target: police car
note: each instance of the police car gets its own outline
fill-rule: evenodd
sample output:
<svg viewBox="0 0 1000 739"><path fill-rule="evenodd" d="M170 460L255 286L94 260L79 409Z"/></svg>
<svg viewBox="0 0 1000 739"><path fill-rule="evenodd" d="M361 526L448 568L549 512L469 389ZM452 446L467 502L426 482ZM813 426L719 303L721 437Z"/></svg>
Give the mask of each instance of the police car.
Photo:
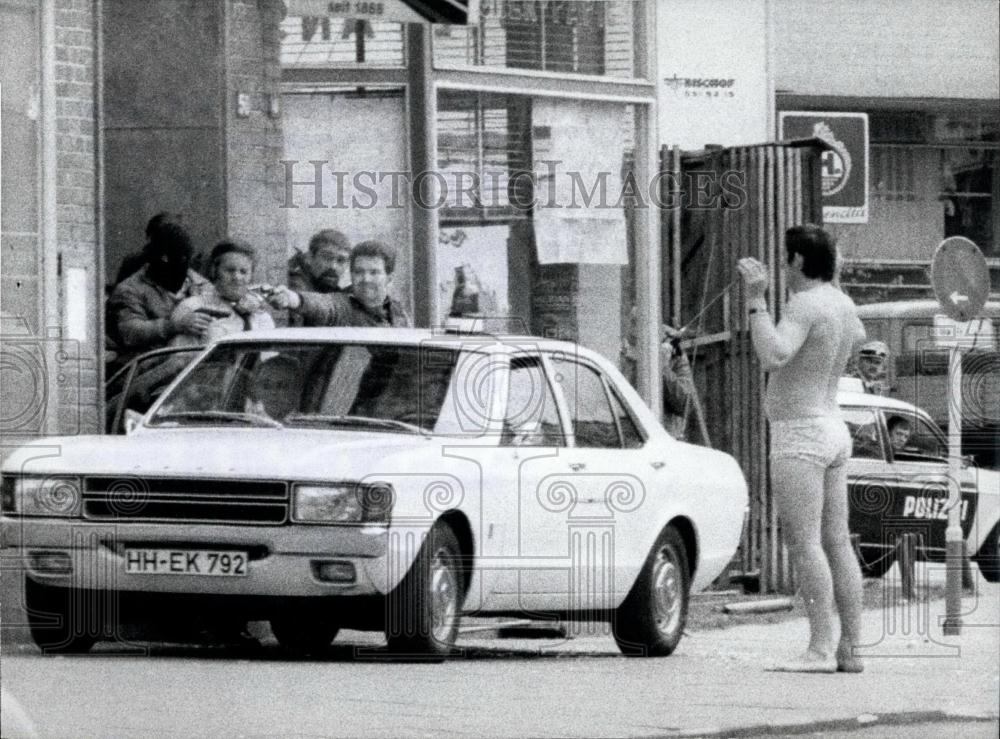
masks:
<svg viewBox="0 0 1000 739"><path fill-rule="evenodd" d="M917 551L931 561L944 561L948 511L948 442L946 436L925 411L907 402L861 392L861 381L844 378L841 382L838 401L853 438L853 455L849 462L850 531L860 536L860 558L864 574L880 578L895 562L895 544L902 533L916 533L922 538ZM985 578L994 583L1000 579L1000 473L974 466L966 459L962 464L960 520L968 554L978 565Z"/></svg>
<svg viewBox="0 0 1000 739"><path fill-rule="evenodd" d="M119 623L180 620L206 614L269 621L280 644L297 651L321 651L342 628L384 630L392 652L440 658L452 650L462 614L545 613L610 620L619 648L628 655L670 655L683 634L690 591L706 588L729 563L739 543L747 504L747 484L737 462L728 454L674 440L611 362L575 344L527 337L443 334L424 330L324 328L249 332L223 338L203 351L161 394L153 382L143 393L156 401L142 417L126 407L128 435L42 439L7 456L2 467L2 553L23 563L30 630L37 644L48 652L84 651Z"/></svg>

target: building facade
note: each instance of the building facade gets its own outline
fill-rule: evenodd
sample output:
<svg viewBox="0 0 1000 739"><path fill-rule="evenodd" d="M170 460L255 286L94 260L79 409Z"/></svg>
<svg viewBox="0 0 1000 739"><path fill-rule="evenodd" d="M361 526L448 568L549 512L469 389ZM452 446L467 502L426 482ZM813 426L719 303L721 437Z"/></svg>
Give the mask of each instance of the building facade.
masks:
<svg viewBox="0 0 1000 739"><path fill-rule="evenodd" d="M646 188L660 169L660 145L753 144L772 138L774 110L867 111L872 139L869 223L833 225L849 263L844 280L861 301L915 297L928 293L927 266L937 242L949 234L969 235L984 250L998 281L998 25L992 0L874 4L764 0L734 3L726 10L746 17L705 30L704 6L692 1L600 0L567 3L484 0L471 26L437 26L340 15L341 5L296 0L2 0L2 294L5 382L1 418L5 443L38 434L98 431L102 426L104 295L124 259L142 246L145 222L159 210L181 211L203 254L225 235L247 238L259 250L258 281L283 282L287 258L320 228L338 228L351 238L387 240L400 252L393 289L422 326L435 326L455 312L514 317L517 331L574 339L612 358L638 356L637 386L655 407L659 402L656 344L661 316L673 317L662 277L671 269L661 245L661 217ZM891 19L878 14L891 12L892 35L868 33Z"/></svg>
<svg viewBox="0 0 1000 739"><path fill-rule="evenodd" d="M847 261L843 283L859 302L930 298L929 266L935 249L943 238L956 235L968 237L980 247L990 264L993 297L1000 296L1000 23L993 0L923 0L882 3L814 3L803 0L774 0L776 105L780 111L865 112L870 120L869 218L867 224L831 224Z"/></svg>
<svg viewBox="0 0 1000 739"><path fill-rule="evenodd" d="M0 4L0 134L2 242L0 292L0 342L3 352L0 404L0 444L6 445L39 435L59 433L72 434L99 428L102 328L101 324L102 252L100 129L97 124L97 104L101 73L99 4L86 0L3 0Z"/></svg>

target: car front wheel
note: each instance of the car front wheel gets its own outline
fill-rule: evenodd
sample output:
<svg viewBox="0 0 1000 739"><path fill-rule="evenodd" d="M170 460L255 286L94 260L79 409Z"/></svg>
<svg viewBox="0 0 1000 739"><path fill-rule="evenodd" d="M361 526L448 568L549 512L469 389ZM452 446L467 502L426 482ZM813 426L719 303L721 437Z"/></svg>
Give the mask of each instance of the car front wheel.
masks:
<svg viewBox="0 0 1000 739"><path fill-rule="evenodd" d="M463 571L461 565L461 551L455 535L447 525L437 524L429 532L411 569L396 588L388 596L386 634L390 652L395 656L442 659L452 651L457 635L464 595Z"/></svg>
<svg viewBox="0 0 1000 739"><path fill-rule="evenodd" d="M672 527L667 527L657 540L628 596L615 613L613 627L615 639L622 653L628 656L668 656L675 650L681 639L686 622L689 598L690 578L685 545L679 533Z"/></svg>
<svg viewBox="0 0 1000 739"><path fill-rule="evenodd" d="M85 653L93 646L97 639L97 634L87 615L90 611L89 593L72 589L49 587L25 580L25 603L31 637L44 654L62 654Z"/></svg>

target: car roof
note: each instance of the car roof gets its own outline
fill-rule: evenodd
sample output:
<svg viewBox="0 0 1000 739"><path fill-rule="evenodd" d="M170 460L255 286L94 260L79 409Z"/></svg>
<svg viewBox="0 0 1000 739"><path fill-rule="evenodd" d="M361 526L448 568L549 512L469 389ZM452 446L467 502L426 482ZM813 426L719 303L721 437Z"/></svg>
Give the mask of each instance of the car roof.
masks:
<svg viewBox="0 0 1000 739"><path fill-rule="evenodd" d="M521 348L528 346L546 351L561 352L597 357L595 353L571 342L526 335L467 332L438 329L371 327L322 327L316 328L290 327L234 333L220 338L218 343L270 342L296 341L301 342L339 342L406 345L410 346L427 345L438 347L467 347L471 344L491 345L498 344Z"/></svg>
<svg viewBox="0 0 1000 739"><path fill-rule="evenodd" d="M922 300L894 301L857 305L858 316L863 319L888 318L932 318L935 314L944 313L939 303L935 300ZM989 301L984 305L983 315L993 317L1000 317L1000 301Z"/></svg>
<svg viewBox="0 0 1000 739"><path fill-rule="evenodd" d="M840 390L837 395L838 404L842 406L854 406L875 407L893 411L900 411L912 413L923 411L913 404L893 398L867 393Z"/></svg>

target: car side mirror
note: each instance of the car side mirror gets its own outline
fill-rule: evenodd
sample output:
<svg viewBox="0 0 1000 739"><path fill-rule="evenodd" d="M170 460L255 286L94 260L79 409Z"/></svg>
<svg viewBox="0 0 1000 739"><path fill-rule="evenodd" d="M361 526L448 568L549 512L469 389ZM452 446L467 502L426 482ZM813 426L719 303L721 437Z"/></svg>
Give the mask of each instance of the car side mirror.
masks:
<svg viewBox="0 0 1000 739"><path fill-rule="evenodd" d="M124 416L124 431L126 435L130 435L140 426L143 415L132 409L126 409Z"/></svg>

